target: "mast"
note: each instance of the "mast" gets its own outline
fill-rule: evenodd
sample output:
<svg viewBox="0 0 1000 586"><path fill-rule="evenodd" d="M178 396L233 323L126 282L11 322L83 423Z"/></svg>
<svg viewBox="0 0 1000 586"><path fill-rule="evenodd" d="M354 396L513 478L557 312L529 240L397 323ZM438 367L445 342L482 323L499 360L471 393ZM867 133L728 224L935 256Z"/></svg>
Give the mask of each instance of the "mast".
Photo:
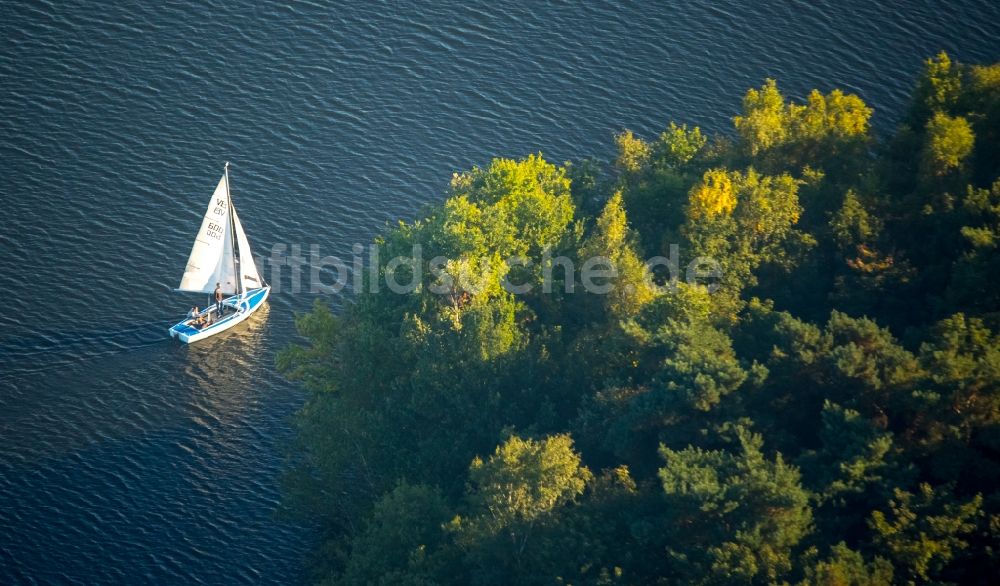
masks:
<svg viewBox="0 0 1000 586"><path fill-rule="evenodd" d="M234 271L236 278L236 293L242 296L242 276L240 270L240 261L238 257L238 249L236 241L237 236L236 233L234 216L233 212L234 208L231 197L228 170L230 162L226 161L225 166L226 190L227 194L229 222L230 226L231 242L234 265Z"/></svg>

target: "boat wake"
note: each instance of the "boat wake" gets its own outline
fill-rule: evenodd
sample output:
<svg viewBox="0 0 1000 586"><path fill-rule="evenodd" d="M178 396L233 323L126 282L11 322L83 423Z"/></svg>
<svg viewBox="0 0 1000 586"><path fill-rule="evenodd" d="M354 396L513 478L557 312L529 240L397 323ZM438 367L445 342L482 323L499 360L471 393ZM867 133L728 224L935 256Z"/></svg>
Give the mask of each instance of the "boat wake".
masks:
<svg viewBox="0 0 1000 586"><path fill-rule="evenodd" d="M0 343L0 382L12 383L26 376L79 364L94 359L131 352L155 345L167 343L170 339L163 335L163 328L168 327L172 320L159 320L133 324L129 327L100 331L101 324L95 323L93 329L47 331L36 331L29 335L3 339Z"/></svg>

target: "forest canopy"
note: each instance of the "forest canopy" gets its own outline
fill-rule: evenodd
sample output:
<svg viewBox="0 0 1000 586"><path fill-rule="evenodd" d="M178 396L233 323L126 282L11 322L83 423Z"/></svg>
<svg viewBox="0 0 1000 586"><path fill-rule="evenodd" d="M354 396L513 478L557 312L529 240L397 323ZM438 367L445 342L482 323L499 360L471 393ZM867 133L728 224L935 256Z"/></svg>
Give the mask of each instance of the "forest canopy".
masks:
<svg viewBox="0 0 1000 586"><path fill-rule="evenodd" d="M366 286L336 315L322 301L295 322L304 340L279 354L278 369L307 388L286 483L289 509L319 521L325 536L313 567L316 582L358 584L802 584L987 583L1000 574L1000 164L1000 65L961 65L942 53L926 61L904 118L892 137L872 136L870 107L853 93L814 90L801 102L784 96L775 79L747 92L730 134L707 136L699 128L673 122L655 138L620 132L614 161L583 160L557 165L536 154L455 174L445 200L416 221L389 228L378 238L382 262L366 279L384 277L389 259L421 246L424 259L447 257L406 295ZM646 266L645 259L672 256L717 260L719 275L710 288ZM579 266L598 257L615 267L600 293L581 286L579 273L551 266L557 257ZM535 285L515 294L505 282Z"/></svg>

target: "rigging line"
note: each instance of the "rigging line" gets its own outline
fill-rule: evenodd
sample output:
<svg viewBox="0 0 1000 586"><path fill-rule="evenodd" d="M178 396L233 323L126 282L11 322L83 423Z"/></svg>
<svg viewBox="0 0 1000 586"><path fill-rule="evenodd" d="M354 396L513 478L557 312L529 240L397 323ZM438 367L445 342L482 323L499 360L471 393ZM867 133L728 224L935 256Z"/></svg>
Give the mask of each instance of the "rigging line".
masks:
<svg viewBox="0 0 1000 586"><path fill-rule="evenodd" d="M231 195L228 170L230 162L225 161L225 171L227 198L229 210L229 217L231 241L232 251L234 263L234 271L236 278L236 293L242 296L242 284L241 265L238 254L237 240L238 236L235 229L234 208Z"/></svg>

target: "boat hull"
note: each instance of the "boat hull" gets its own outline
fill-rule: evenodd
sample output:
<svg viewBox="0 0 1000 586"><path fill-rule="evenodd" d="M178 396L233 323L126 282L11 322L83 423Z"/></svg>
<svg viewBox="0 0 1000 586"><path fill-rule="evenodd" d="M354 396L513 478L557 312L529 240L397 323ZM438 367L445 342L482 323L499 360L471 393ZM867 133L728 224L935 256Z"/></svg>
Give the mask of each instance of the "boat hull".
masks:
<svg viewBox="0 0 1000 586"><path fill-rule="evenodd" d="M223 300L223 305L235 310L220 319L201 329L190 325L191 319L185 319L171 327L169 332L172 337L188 344L207 338L227 330L246 320L258 309L263 305L270 293L270 286L250 290L241 295L236 295ZM215 305L201 312L202 316L215 313Z"/></svg>

